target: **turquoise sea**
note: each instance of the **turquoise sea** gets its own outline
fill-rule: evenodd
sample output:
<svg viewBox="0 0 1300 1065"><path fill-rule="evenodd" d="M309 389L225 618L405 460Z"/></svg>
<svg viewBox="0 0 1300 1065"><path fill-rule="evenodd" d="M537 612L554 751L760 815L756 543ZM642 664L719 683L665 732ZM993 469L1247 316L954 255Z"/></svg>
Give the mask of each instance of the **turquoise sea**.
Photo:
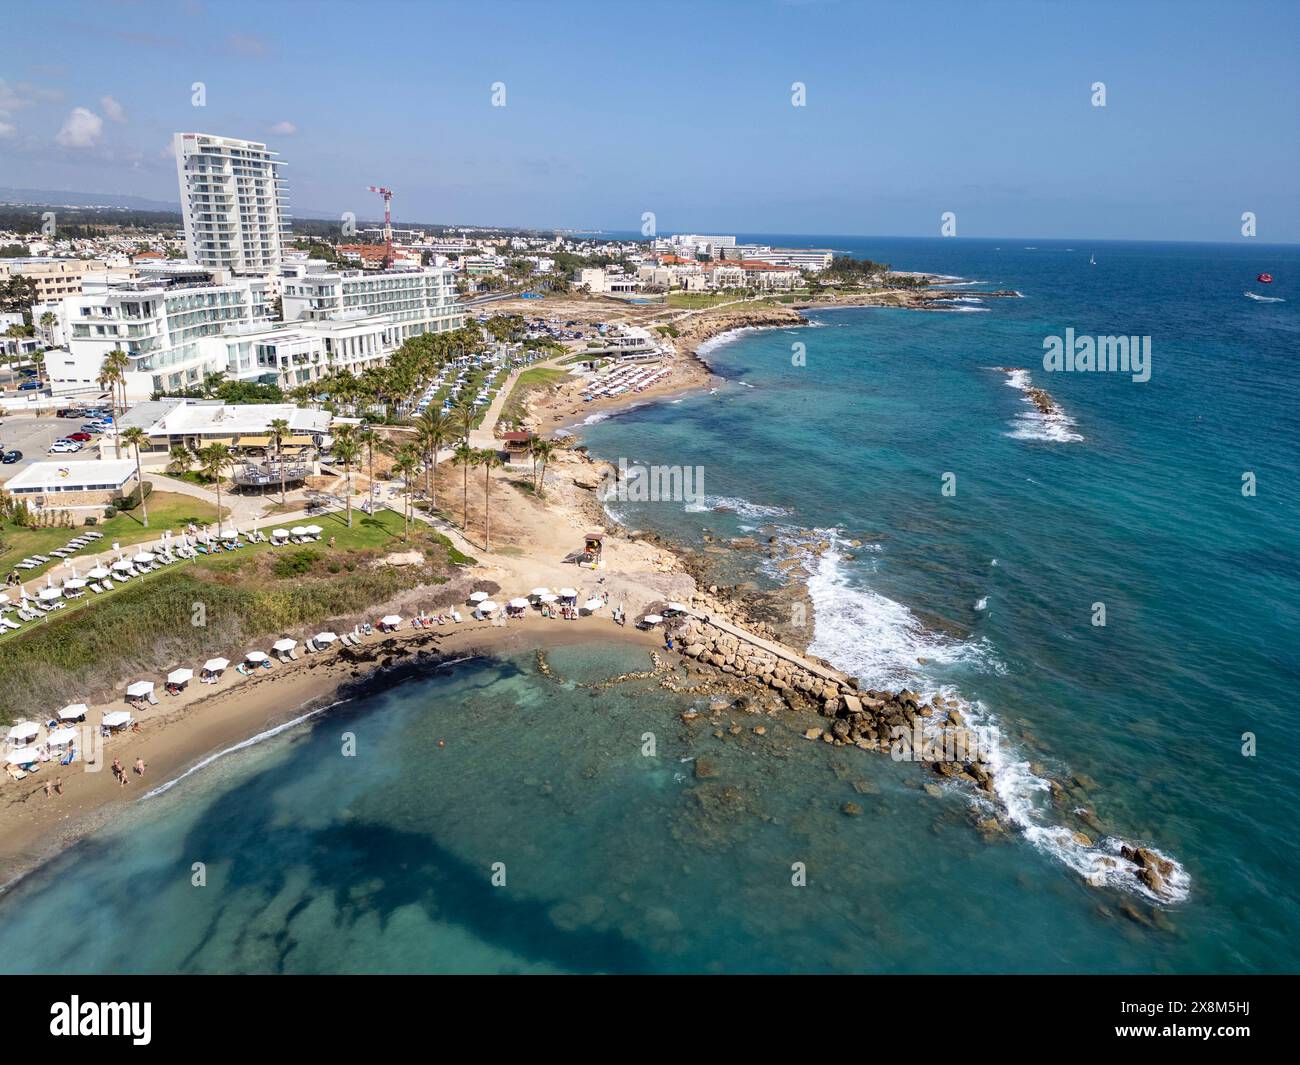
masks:
<svg viewBox="0 0 1300 1065"><path fill-rule="evenodd" d="M1016 289L1023 297L952 304L946 313L850 308L812 313L812 327L749 332L715 342L705 356L727 380L716 392L638 408L581 429L593 452L617 461L704 467L705 501L615 504L621 520L698 544L703 533L828 541L832 549L809 560L813 650L874 685L943 691L968 701L996 741L1001 807L1013 830L991 843L974 831L971 796L955 789L930 794L922 768L798 738L807 721L777 720L761 738L747 713L723 713L746 728L722 739L678 716L689 700L641 680L600 689L583 685L646 665L643 653L619 647L569 647L549 654L559 681L539 674L531 658L477 661L357 699L184 779L0 896L0 968L10 971L1278 972L1300 969L1299 851L1290 816L1300 772L1287 744L1296 733L1300 595L1296 441L1300 426L1300 249L1279 246L808 238L799 241L980 282L964 291ZM1043 337L1080 334L1151 336L1152 377L1043 371ZM1154 847L1177 863L1177 901L1157 903L1128 881L1099 879L1096 859L1122 840ZM1102 826L1089 848L1063 836L1070 819L1045 793L1046 777L1081 781L1071 794ZM1026 400L1025 383L1050 391L1064 415L1043 419ZM775 580L756 554L739 562L758 583ZM342 754L343 733L356 735L356 756Z"/></svg>

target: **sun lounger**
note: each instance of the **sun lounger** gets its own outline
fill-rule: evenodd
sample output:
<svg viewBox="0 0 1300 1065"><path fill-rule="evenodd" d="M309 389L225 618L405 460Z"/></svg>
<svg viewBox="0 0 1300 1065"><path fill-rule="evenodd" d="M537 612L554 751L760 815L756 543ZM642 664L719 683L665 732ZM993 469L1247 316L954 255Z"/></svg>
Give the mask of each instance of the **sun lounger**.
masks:
<svg viewBox="0 0 1300 1065"><path fill-rule="evenodd" d="M291 649L287 652L290 659L297 660L299 657L295 649Z"/></svg>
<svg viewBox="0 0 1300 1065"><path fill-rule="evenodd" d="M17 630L22 627L17 623L13 622L7 618L0 618L0 626L12 631Z"/></svg>
<svg viewBox="0 0 1300 1065"><path fill-rule="evenodd" d="M97 594L100 594L104 591L100 584L92 582L88 585L93 592Z"/></svg>
<svg viewBox="0 0 1300 1065"><path fill-rule="evenodd" d="M244 676L251 676L252 674L246 667L242 662L236 668L237 672Z"/></svg>
<svg viewBox="0 0 1300 1065"><path fill-rule="evenodd" d="M103 582L103 586L105 590L114 590L114 585L110 580L106 579Z"/></svg>
<svg viewBox="0 0 1300 1065"><path fill-rule="evenodd" d="M305 651L308 653L316 653L317 648L313 640L309 639L304 644Z"/></svg>

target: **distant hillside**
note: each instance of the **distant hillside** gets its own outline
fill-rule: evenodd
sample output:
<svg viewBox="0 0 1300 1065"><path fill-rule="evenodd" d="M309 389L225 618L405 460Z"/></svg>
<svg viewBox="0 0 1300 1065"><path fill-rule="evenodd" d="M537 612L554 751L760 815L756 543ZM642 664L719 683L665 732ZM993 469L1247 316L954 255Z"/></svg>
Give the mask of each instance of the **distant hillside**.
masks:
<svg viewBox="0 0 1300 1065"><path fill-rule="evenodd" d="M67 191L31 189L0 186L0 205L99 208L161 212L180 214L179 202L159 201L137 196L102 193L87 193Z"/></svg>

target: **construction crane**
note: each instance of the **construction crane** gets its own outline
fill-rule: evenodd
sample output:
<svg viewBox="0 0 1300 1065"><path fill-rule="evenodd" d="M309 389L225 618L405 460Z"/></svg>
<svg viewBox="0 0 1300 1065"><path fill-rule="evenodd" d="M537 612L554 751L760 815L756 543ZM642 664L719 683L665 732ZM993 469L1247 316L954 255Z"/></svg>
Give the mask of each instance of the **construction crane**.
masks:
<svg viewBox="0 0 1300 1065"><path fill-rule="evenodd" d="M391 226L391 204L393 193L390 188L379 186L369 186L368 191L382 195L385 204L384 217L384 235L386 244L385 267L392 267L394 260L392 224Z"/></svg>

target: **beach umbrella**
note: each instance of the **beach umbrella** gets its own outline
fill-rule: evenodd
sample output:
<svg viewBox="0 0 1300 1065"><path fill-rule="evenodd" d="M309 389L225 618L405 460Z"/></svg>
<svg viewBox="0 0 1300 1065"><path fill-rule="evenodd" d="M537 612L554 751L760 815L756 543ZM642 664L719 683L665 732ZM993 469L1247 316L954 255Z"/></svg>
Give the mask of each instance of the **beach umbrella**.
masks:
<svg viewBox="0 0 1300 1065"><path fill-rule="evenodd" d="M267 660L268 656L265 652L259 651L249 651L245 657L245 661L252 663L259 664Z"/></svg>
<svg viewBox="0 0 1300 1065"><path fill-rule="evenodd" d="M337 641L338 637L335 633L326 631L318 634L313 639L316 644L331 644Z"/></svg>
<svg viewBox="0 0 1300 1065"><path fill-rule="evenodd" d="M540 587L539 588L535 588L529 593L531 596L542 597L551 594L549 587Z"/></svg>
<svg viewBox="0 0 1300 1065"><path fill-rule="evenodd" d="M155 555L147 551L141 551L134 556L132 561L136 564L149 564L155 561Z"/></svg>
<svg viewBox="0 0 1300 1065"><path fill-rule="evenodd" d="M306 532L311 535L320 535L324 531L322 527L313 524L306 527Z"/></svg>
<svg viewBox="0 0 1300 1065"><path fill-rule="evenodd" d="M188 683L193 678L193 670L188 668L178 668L167 675L167 681L172 684L181 685Z"/></svg>
<svg viewBox="0 0 1300 1065"><path fill-rule="evenodd" d="M131 722L132 718L129 712L118 710L103 714L102 719L102 724L107 727L112 728L116 728L121 727Z"/></svg>
<svg viewBox="0 0 1300 1065"><path fill-rule="evenodd" d="M278 539L287 538L291 535L287 529L279 528L272 530L271 535L272 539Z"/></svg>
<svg viewBox="0 0 1300 1065"><path fill-rule="evenodd" d="M288 652L297 646L297 641L287 638L283 638L276 641L273 645L273 650L280 652Z"/></svg>
<svg viewBox="0 0 1300 1065"><path fill-rule="evenodd" d="M131 684L126 688L126 696L140 698L148 696L153 690L155 686L153 682L142 680Z"/></svg>
<svg viewBox="0 0 1300 1065"><path fill-rule="evenodd" d="M583 608L589 611L594 611L600 609L605 605L603 600L598 597L591 597L583 604Z"/></svg>
<svg viewBox="0 0 1300 1065"><path fill-rule="evenodd" d="M524 609L529 605L527 599L522 597L516 597L518 598L511 599L508 604L512 609Z"/></svg>
<svg viewBox="0 0 1300 1065"><path fill-rule="evenodd" d="M112 569L123 571L131 568L132 564L128 559L123 558L115 561L112 565Z"/></svg>
<svg viewBox="0 0 1300 1065"><path fill-rule="evenodd" d="M380 624L391 627L399 625L402 619L400 615L390 614L380 619Z"/></svg>
<svg viewBox="0 0 1300 1065"><path fill-rule="evenodd" d="M14 750L8 754L6 760L8 764L17 765L24 765L34 763L39 760L39 754L36 749L28 747Z"/></svg>
<svg viewBox="0 0 1300 1065"><path fill-rule="evenodd" d="M489 599L489 593L482 591L475 591L468 596L470 602L480 603Z"/></svg>
<svg viewBox="0 0 1300 1065"><path fill-rule="evenodd" d="M227 541L232 541L238 538L238 529L231 529L223 534L223 539Z"/></svg>
<svg viewBox="0 0 1300 1065"><path fill-rule="evenodd" d="M229 667L229 660L222 657L218 657L208 660L202 667L205 672L218 673Z"/></svg>
<svg viewBox="0 0 1300 1065"><path fill-rule="evenodd" d="M64 727L51 732L47 738L47 743L52 747L56 747L65 746L73 742L77 739L78 733L75 728Z"/></svg>
<svg viewBox="0 0 1300 1065"><path fill-rule="evenodd" d="M62 596L62 589L53 587L48 587L41 590L38 594L38 598L43 601L52 601Z"/></svg>
<svg viewBox="0 0 1300 1065"><path fill-rule="evenodd" d="M300 526L296 526L291 529L291 536L299 536L306 535L307 531L306 527Z"/></svg>
<svg viewBox="0 0 1300 1065"><path fill-rule="evenodd" d="M578 591L572 588L561 588L558 593L561 598L576 598Z"/></svg>
<svg viewBox="0 0 1300 1065"><path fill-rule="evenodd" d="M479 603L478 608L481 613L486 614L491 613L497 609L497 604L491 600L485 600Z"/></svg>
<svg viewBox="0 0 1300 1065"><path fill-rule="evenodd" d="M538 597L540 602L545 603L552 603L558 601L558 596L552 593L547 593Z"/></svg>
<svg viewBox="0 0 1300 1065"><path fill-rule="evenodd" d="M72 578L64 581L63 586L64 590L78 590L86 586L86 580L79 578Z"/></svg>
<svg viewBox="0 0 1300 1065"><path fill-rule="evenodd" d="M667 605L666 610L680 613L687 613L690 609L682 604L675 602L669 602Z"/></svg>
<svg viewBox="0 0 1300 1065"><path fill-rule="evenodd" d="M110 576L110 570L102 565L97 565L87 573L87 578L91 580L101 580Z"/></svg>
<svg viewBox="0 0 1300 1065"><path fill-rule="evenodd" d="M663 619L660 615L652 614L647 614L642 619L644 623L651 625L657 624L663 621Z"/></svg>
<svg viewBox="0 0 1300 1065"><path fill-rule="evenodd" d="M57 716L61 720L76 720L86 715L88 711L86 704L82 703L80 704L70 704L59 711Z"/></svg>
<svg viewBox="0 0 1300 1065"><path fill-rule="evenodd" d="M39 725L29 721L24 721L16 724L8 730L7 739L11 742L21 743L35 738L39 733Z"/></svg>

